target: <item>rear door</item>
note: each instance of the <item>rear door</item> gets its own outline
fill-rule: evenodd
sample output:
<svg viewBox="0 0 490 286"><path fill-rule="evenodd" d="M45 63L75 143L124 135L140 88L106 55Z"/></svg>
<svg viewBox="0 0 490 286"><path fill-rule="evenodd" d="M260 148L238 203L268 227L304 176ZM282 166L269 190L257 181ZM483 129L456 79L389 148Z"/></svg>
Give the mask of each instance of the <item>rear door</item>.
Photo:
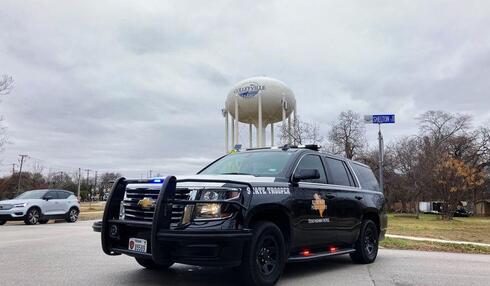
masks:
<svg viewBox="0 0 490 286"><path fill-rule="evenodd" d="M52 215L57 214L59 206L58 205L58 196L56 191L49 191L44 195L45 199L46 197L50 197L52 198L44 202L44 206L43 213L46 215Z"/></svg>
<svg viewBox="0 0 490 286"><path fill-rule="evenodd" d="M324 158L326 163L327 169L329 187L335 195L335 203L329 206L331 208L331 212L337 231L337 240L339 244L352 244L356 241L359 231L362 214L362 195L351 171L345 161L334 157L325 156Z"/></svg>
<svg viewBox="0 0 490 286"><path fill-rule="evenodd" d="M310 247L325 246L335 241L335 230L330 223L330 212L328 208L329 203L326 173L323 162L320 156L315 154L306 154L300 159L295 168L293 174L298 172L302 169L317 169L321 178L312 180L298 182L295 192L295 204L294 208L297 212L296 224L298 225L297 245Z"/></svg>
<svg viewBox="0 0 490 286"><path fill-rule="evenodd" d="M71 194L69 192L65 191L57 191L59 200L59 212L62 213L67 213L69 209L70 205L70 201L69 198Z"/></svg>

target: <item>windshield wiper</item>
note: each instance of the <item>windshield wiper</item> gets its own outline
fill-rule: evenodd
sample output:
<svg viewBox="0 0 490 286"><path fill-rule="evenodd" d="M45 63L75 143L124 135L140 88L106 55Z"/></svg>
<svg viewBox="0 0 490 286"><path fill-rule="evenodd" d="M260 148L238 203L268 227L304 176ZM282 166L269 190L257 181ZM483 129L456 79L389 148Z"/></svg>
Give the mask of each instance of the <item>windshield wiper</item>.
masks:
<svg viewBox="0 0 490 286"><path fill-rule="evenodd" d="M235 172L229 172L225 173L219 173L222 175L250 175L255 176L255 175L247 173Z"/></svg>

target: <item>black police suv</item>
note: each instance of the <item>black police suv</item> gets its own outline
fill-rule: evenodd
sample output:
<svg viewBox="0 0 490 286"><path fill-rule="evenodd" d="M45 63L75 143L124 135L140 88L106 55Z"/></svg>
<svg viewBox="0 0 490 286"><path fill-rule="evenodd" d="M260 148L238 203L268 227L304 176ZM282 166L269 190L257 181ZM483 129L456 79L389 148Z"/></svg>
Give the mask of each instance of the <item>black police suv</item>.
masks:
<svg viewBox="0 0 490 286"><path fill-rule="evenodd" d="M370 168L363 164L333 155L318 152L316 146L310 145L302 148L285 146L280 148L252 149L223 156L206 167L196 175L178 178L171 176L147 180L129 180L121 177L115 182L107 203L102 221L94 224L94 231L100 231L103 251L109 255L125 254L134 257L139 264L150 269L165 269L176 263L206 266L222 266L239 267L246 285L274 285L278 280L286 263L309 261L335 255L348 254L355 263L371 263L376 259L379 240L383 239L386 231L387 221L384 196L379 190L379 185Z"/></svg>

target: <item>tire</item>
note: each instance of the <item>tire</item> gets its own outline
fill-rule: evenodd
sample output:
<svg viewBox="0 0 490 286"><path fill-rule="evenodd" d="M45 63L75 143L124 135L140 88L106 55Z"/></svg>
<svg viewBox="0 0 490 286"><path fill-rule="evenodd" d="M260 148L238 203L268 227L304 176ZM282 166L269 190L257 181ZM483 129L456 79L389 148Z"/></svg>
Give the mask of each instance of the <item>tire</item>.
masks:
<svg viewBox="0 0 490 286"><path fill-rule="evenodd" d="M356 263L361 264L368 264L374 262L377 256L378 251L379 237L377 227L373 221L369 220L364 220L361 226L361 231L358 239L355 245L355 252L350 254L351 259Z"/></svg>
<svg viewBox="0 0 490 286"><path fill-rule="evenodd" d="M244 285L257 286L270 286L275 284L279 279L283 271L286 260L286 248L284 238L280 229L274 224L270 222L259 222L253 227L254 231L253 237L244 249L241 267L242 280Z"/></svg>
<svg viewBox="0 0 490 286"><path fill-rule="evenodd" d="M26 214L24 221L26 225L34 225L38 223L39 222L40 214L41 216L40 211L38 208L34 207L34 208L29 209Z"/></svg>
<svg viewBox="0 0 490 286"><path fill-rule="evenodd" d="M152 259L140 258L135 257L136 262L147 269L154 270L165 270L171 267L174 263L170 261L164 264L159 264L155 263Z"/></svg>
<svg viewBox="0 0 490 286"><path fill-rule="evenodd" d="M73 223L77 221L79 216L79 210L76 208L74 207L70 209L65 220L69 223Z"/></svg>
<svg viewBox="0 0 490 286"><path fill-rule="evenodd" d="M0 220L0 225L4 225L6 222L5 220Z"/></svg>
<svg viewBox="0 0 490 286"><path fill-rule="evenodd" d="M45 219L43 219L38 221L40 222L38 223L43 224L47 224L49 220Z"/></svg>

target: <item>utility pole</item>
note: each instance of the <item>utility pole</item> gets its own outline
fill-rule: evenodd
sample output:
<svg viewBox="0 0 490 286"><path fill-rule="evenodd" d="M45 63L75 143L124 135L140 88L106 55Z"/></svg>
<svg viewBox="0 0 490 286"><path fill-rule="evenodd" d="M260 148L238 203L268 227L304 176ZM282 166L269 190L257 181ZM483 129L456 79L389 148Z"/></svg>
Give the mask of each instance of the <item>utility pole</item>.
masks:
<svg viewBox="0 0 490 286"><path fill-rule="evenodd" d="M384 144L383 137L381 131L381 124L378 124L379 128L378 134L379 148L379 180L380 190L383 194L384 192L384 180L383 176L384 164Z"/></svg>
<svg viewBox="0 0 490 286"><path fill-rule="evenodd" d="M80 196L81 179L81 168L78 168L78 184L77 195L79 201L81 199Z"/></svg>
<svg viewBox="0 0 490 286"><path fill-rule="evenodd" d="M20 157L20 164L19 175L17 187L17 194L21 193L20 192L20 188L22 172L22 169L24 161L25 158L29 156L27 155L19 155Z"/></svg>
<svg viewBox="0 0 490 286"><path fill-rule="evenodd" d="M91 192L89 182L89 174L91 170L89 169L85 169L87 175L86 180L87 188L89 188L89 200L91 200L90 193L91 195Z"/></svg>
<svg viewBox="0 0 490 286"><path fill-rule="evenodd" d="M152 176L152 170L149 170L149 178L153 177Z"/></svg>
<svg viewBox="0 0 490 286"><path fill-rule="evenodd" d="M12 177L15 173L15 166L18 164L12 163L12 164Z"/></svg>

